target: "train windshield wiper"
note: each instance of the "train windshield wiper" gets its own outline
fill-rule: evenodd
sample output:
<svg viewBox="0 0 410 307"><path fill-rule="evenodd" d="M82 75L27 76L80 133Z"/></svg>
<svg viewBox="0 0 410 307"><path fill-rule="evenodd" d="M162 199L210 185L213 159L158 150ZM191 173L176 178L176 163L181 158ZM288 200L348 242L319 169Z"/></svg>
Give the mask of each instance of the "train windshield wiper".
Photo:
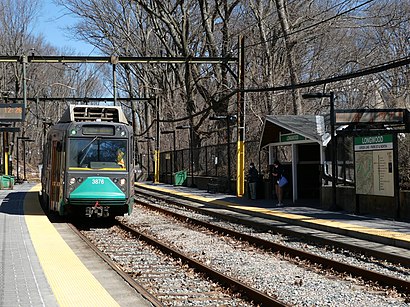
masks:
<svg viewBox="0 0 410 307"><path fill-rule="evenodd" d="M85 150L85 152L79 163L79 165L81 165L85 159L88 153L91 148L92 143L96 140L100 138L96 136L87 144L87 145L83 147L81 151L79 153L80 156Z"/></svg>

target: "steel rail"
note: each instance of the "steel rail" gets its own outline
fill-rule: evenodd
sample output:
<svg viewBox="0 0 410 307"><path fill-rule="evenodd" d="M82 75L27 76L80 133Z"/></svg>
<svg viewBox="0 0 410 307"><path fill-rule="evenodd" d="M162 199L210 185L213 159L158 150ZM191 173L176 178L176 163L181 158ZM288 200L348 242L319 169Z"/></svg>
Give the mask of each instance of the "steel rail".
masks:
<svg viewBox="0 0 410 307"><path fill-rule="evenodd" d="M191 267L205 274L219 283L229 287L233 291L240 293L247 299L257 304L261 304L263 306L288 306L288 304L275 299L268 295L250 287L215 270L191 258L175 249L165 245L152 237L140 232L140 231L117 220L118 226L129 232L136 237L158 248L163 252L175 258L181 259L185 263Z"/></svg>
<svg viewBox="0 0 410 307"><path fill-rule="evenodd" d="M258 227L263 229L267 229L286 235L306 238L312 241L323 244L331 245L354 252L360 253L371 257L401 265L410 269L410 259L406 257L396 254L393 255L380 250L369 249L346 242L337 241L333 239L310 235L302 234L289 228L285 228L281 226L269 225L252 221L238 217L230 216L209 210L211 204L208 204L208 209L195 207L186 203L193 203L200 204L200 202L195 202L191 199L182 197L178 199L163 193L150 190L141 190L144 188L139 186L137 193L148 196L161 198L170 203L187 208L194 211L219 218L225 220L253 227ZM264 213L253 212L251 216L255 216L272 220L278 220L287 224L291 226L291 222L273 218L272 216L267 217ZM225 209L232 211L248 215L250 213L240 209L231 207ZM307 228L310 226L304 225L298 225L298 226ZM215 208L221 208L221 206L215 205Z"/></svg>
<svg viewBox="0 0 410 307"><path fill-rule="evenodd" d="M314 263L327 268L330 268L340 273L347 273L353 276L362 278L365 280L378 283L380 285L396 288L397 290L407 294L410 294L410 282L405 280L364 269L358 267L333 260L307 252L289 247L239 232L192 218L161 208L152 204L139 201L136 202L152 209L173 217L183 222L201 226L219 233L229 235L239 240L245 241L257 247L287 255Z"/></svg>
<svg viewBox="0 0 410 307"><path fill-rule="evenodd" d="M128 274L122 270L119 266L106 255L102 252L85 236L77 229L78 228L69 222L68 225L74 232L78 236L101 258L118 274L133 288L146 299L155 307L164 307L165 305L163 304L156 298L152 295L143 287L137 282Z"/></svg>

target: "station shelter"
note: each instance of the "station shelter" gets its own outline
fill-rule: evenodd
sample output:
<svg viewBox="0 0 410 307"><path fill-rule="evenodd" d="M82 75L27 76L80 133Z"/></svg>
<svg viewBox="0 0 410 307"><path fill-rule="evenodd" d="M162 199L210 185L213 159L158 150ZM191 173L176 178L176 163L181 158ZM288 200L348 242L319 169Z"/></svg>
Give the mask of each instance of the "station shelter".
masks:
<svg viewBox="0 0 410 307"><path fill-rule="evenodd" d="M326 153L328 145L331 140L329 121L329 117L321 115L270 115L265 118L263 130L260 141L260 150L268 151L269 166L277 159L285 166L285 175L289 182L286 188L285 199L292 199L293 204L304 203L302 204L311 203L320 204L322 180L327 170L332 168L327 168ZM285 161L282 157L286 157Z"/></svg>

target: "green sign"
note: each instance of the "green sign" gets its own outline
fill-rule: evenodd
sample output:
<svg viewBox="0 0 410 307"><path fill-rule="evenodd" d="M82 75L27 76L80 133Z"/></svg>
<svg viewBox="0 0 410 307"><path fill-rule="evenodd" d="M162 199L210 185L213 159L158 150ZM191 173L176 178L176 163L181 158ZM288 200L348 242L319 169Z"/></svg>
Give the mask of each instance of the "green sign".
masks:
<svg viewBox="0 0 410 307"><path fill-rule="evenodd" d="M375 136L371 136L355 137L354 140L354 145L355 151L377 150L383 150L392 149L393 147L393 136L391 135L379 135Z"/></svg>
<svg viewBox="0 0 410 307"><path fill-rule="evenodd" d="M288 134L281 134L280 137L280 142L287 142L302 141L307 139L305 137L295 133L292 133Z"/></svg>

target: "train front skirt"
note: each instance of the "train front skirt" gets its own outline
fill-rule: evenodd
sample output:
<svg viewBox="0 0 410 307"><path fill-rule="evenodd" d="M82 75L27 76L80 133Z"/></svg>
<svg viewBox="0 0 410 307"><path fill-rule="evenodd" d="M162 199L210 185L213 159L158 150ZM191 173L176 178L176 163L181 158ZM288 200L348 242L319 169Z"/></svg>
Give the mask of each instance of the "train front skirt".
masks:
<svg viewBox="0 0 410 307"><path fill-rule="evenodd" d="M127 199L125 194L109 177L87 177L75 190L70 193L68 200L68 204L73 208L79 206L84 207L86 216L108 217L110 214L113 208L116 211L121 209L116 207L127 207Z"/></svg>

